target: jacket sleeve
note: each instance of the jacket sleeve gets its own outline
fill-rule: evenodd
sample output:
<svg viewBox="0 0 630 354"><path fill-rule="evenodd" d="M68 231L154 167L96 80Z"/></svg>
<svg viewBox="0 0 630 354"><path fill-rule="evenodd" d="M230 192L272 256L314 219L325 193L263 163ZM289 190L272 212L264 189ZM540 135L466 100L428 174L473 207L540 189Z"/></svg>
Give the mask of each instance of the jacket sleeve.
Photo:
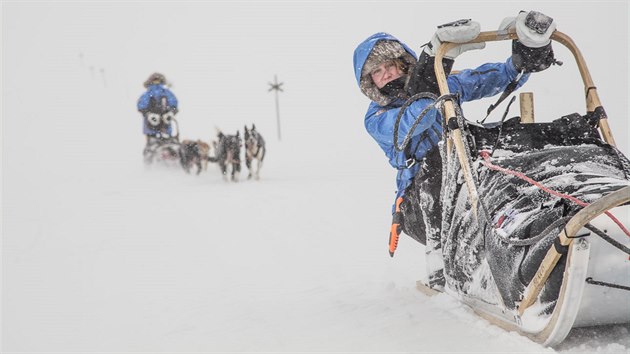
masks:
<svg viewBox="0 0 630 354"><path fill-rule="evenodd" d="M141 112L147 109L149 105L150 96L149 92L145 92L139 99L137 103L137 107L138 111L142 111Z"/></svg>
<svg viewBox="0 0 630 354"><path fill-rule="evenodd" d="M394 127L400 107L382 107L375 103L371 103L366 114L364 123L368 132L378 143L390 159L390 163L394 166L400 166L401 161L405 160L404 153L395 151L394 144L401 145L414 122L420 114L433 101L426 99L422 99L411 103L402 115L398 131L398 142L393 141ZM461 102L465 102L495 95L505 90L508 84L518 76L510 58L504 63L494 63L484 64L475 69L464 70L456 74L449 76L447 80L450 92L459 94ZM412 133L412 137L422 134L436 124L441 124L435 119L442 119L436 109L430 109ZM519 78L518 87L522 86L529 77L528 73Z"/></svg>
<svg viewBox="0 0 630 354"><path fill-rule="evenodd" d="M461 102L466 102L493 96L504 91L508 84L516 78L518 74L512 63L511 57L504 63L490 63L484 64L475 69L468 69L452 75L447 78L450 93L455 93L459 94ZM525 74L519 79L517 88L521 87L529 78L529 74Z"/></svg>

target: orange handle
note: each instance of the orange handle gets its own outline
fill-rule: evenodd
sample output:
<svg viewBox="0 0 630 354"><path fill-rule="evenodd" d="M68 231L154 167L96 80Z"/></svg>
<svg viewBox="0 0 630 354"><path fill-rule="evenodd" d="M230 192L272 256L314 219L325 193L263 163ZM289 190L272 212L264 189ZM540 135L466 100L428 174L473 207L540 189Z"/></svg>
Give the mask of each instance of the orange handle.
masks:
<svg viewBox="0 0 630 354"><path fill-rule="evenodd" d="M389 238L389 251L390 257L393 257L398 244L398 242L401 230L400 219L401 221L402 215L400 209L400 205L403 200L402 196L396 199L396 206L391 227Z"/></svg>

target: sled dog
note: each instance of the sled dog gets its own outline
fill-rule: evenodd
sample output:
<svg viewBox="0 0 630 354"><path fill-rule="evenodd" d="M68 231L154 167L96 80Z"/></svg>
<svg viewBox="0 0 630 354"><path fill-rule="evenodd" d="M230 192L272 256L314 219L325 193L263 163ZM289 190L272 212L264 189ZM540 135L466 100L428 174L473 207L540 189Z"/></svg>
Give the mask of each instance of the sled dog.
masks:
<svg viewBox="0 0 630 354"><path fill-rule="evenodd" d="M241 153L242 141L238 130L235 135L229 135L223 134L219 129L217 135L218 141L214 142L215 158L208 158L208 161L215 162L219 164L224 180L228 181L228 167L231 167L230 178L233 181L237 182L239 178L241 168L240 151Z"/></svg>
<svg viewBox="0 0 630 354"><path fill-rule="evenodd" d="M181 144L181 153L180 160L182 166L187 173L190 173L193 166L197 167L196 175L198 175L203 170L207 170L207 166L210 148L209 145L201 140L183 140Z"/></svg>
<svg viewBox="0 0 630 354"><path fill-rule="evenodd" d="M244 127L245 153L245 162L248 169L249 170L248 179L252 179L252 175L257 181L260 177L260 171L266 152L265 141L261 135L256 129L254 124L252 124L252 128L248 130L247 126ZM253 172L253 160L256 160L256 170Z"/></svg>

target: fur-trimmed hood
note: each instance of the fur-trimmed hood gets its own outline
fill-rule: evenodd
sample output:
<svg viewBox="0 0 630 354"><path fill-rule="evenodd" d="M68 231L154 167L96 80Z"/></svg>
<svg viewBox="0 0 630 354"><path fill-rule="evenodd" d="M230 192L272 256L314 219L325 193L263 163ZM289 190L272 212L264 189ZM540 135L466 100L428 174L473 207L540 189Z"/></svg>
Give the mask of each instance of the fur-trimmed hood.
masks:
<svg viewBox="0 0 630 354"><path fill-rule="evenodd" d="M385 61L397 58L400 58L407 63L409 67L413 67L417 61L416 55L410 48L393 36L387 33L380 32L371 36L364 41L355 49L354 54L353 61L356 80L362 92L369 98L381 106L385 106L391 102L392 98L383 95L373 82L369 75L370 71Z"/></svg>
<svg viewBox="0 0 630 354"><path fill-rule="evenodd" d="M149 77L143 84L144 87L147 88L152 85L166 85L166 79L164 75L160 73L156 72L152 74Z"/></svg>

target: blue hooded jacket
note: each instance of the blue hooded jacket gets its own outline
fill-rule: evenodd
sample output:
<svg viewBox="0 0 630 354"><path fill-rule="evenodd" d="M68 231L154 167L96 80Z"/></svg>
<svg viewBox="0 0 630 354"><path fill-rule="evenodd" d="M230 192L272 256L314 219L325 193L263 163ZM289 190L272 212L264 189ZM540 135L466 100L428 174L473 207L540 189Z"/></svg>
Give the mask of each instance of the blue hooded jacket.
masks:
<svg viewBox="0 0 630 354"><path fill-rule="evenodd" d="M405 189L409 186L421 167L418 162L407 168L406 161L410 158L420 161L441 139L442 133L441 116L437 110L433 109L428 112L413 132L407 151L414 156L406 156L405 151L399 152L395 150L393 138L394 134L393 130L396 118L404 101L397 99L385 106L381 106L375 102L371 102L366 114L364 124L368 132L376 141L385 153L393 167L399 170L396 178L397 188L396 199L404 194ZM504 63L492 63L484 64L473 70L468 69L452 75L447 78L450 93L459 95L460 103L493 96L504 91L508 84L518 76L510 58ZM370 76L362 75L362 70L369 55L377 42L383 40L389 40L399 42L408 53L416 57L415 53L404 44L389 34L381 32L371 36L359 45L354 52L354 68L357 84L361 87L361 80L371 80ZM422 99L411 103L402 115L399 127L397 144L400 145L419 115L433 101L426 99ZM529 74L524 74L519 81L517 87L521 86L529 79Z"/></svg>
<svg viewBox="0 0 630 354"><path fill-rule="evenodd" d="M147 91L140 97L137 103L137 109L142 112L146 111L149 107L152 98L159 102L163 96L167 98L167 106L171 109L178 109L178 102L174 94L168 89L159 84L152 84L147 87ZM150 125L145 117L143 120L143 134L154 136L160 132ZM166 128L166 133L171 134L172 132L172 126L169 124Z"/></svg>
<svg viewBox="0 0 630 354"><path fill-rule="evenodd" d="M140 112L148 109L150 102L150 98L155 98L159 102L162 97L167 97L167 105L171 108L177 108L178 102L176 98L172 92L168 89L159 84L153 84L148 86L147 90L139 99L137 103L137 108Z"/></svg>

